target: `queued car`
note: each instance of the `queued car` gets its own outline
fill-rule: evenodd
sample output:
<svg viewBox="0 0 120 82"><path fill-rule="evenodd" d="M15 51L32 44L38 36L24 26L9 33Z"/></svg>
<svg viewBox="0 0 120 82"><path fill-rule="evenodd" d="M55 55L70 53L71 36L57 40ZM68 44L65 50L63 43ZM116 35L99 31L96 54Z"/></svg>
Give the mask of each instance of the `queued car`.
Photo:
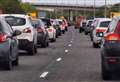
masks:
<svg viewBox="0 0 120 82"><path fill-rule="evenodd" d="M102 18L94 18L90 28L90 38L92 42L93 40L93 31L95 28L99 20L100 19Z"/></svg>
<svg viewBox="0 0 120 82"><path fill-rule="evenodd" d="M14 64L16 67L19 63L18 48L18 41L16 37L16 36L21 34L21 32L17 30L14 30L13 32L13 30L9 24L7 23L3 17L0 17L0 64L1 62L0 66L1 64L5 70L11 70Z"/></svg>
<svg viewBox="0 0 120 82"><path fill-rule="evenodd" d="M95 26L94 29L92 33L93 35L92 34L93 38L93 42L92 40L93 43L93 47L98 48L96 47L100 47L101 43L101 40L102 38L98 36L98 33L101 32L105 33L108 28L109 25L111 21L111 19L107 18L100 18L102 19L98 19L96 24L96 28Z"/></svg>
<svg viewBox="0 0 120 82"><path fill-rule="evenodd" d="M41 19L37 19L33 20L33 22L35 26L35 27L37 30L37 44L40 45L42 45L40 46L44 48L49 46L49 39L48 32L45 27L45 25Z"/></svg>
<svg viewBox="0 0 120 82"><path fill-rule="evenodd" d="M12 26L13 30L18 30L22 32L21 35L17 36L17 38L19 42L19 48L20 50L24 50L28 52L27 53L30 55L33 55L37 53L37 31L34 26L33 24L30 16L22 14L4 14L0 16L4 17L7 22Z"/></svg>
<svg viewBox="0 0 120 82"><path fill-rule="evenodd" d="M94 20L87 20L85 31L85 35L88 35L90 33L91 29L91 25L93 21Z"/></svg>
<svg viewBox="0 0 120 82"><path fill-rule="evenodd" d="M58 38L58 36L61 36L61 30L59 22L59 19L54 19L52 24L56 30L56 38Z"/></svg>
<svg viewBox="0 0 120 82"><path fill-rule="evenodd" d="M59 21L59 26L62 33L63 35L65 32L65 24L62 19L57 19L58 23Z"/></svg>
<svg viewBox="0 0 120 82"><path fill-rule="evenodd" d="M101 66L102 78L105 80L110 80L111 78L114 74L115 73L119 73L120 71L120 16L116 16L118 17L114 17L108 28L108 29L105 34L103 33L99 33L99 34L100 37L104 37L102 41L104 41L101 43L103 43L101 47Z"/></svg>
<svg viewBox="0 0 120 82"><path fill-rule="evenodd" d="M48 32L49 38L49 39L51 42L55 42L56 40L56 30L53 26L51 20L51 19L44 18L40 19L43 21Z"/></svg>
<svg viewBox="0 0 120 82"><path fill-rule="evenodd" d="M86 25L86 20L82 20L80 25L79 32L79 33L83 33L81 32L85 31Z"/></svg>

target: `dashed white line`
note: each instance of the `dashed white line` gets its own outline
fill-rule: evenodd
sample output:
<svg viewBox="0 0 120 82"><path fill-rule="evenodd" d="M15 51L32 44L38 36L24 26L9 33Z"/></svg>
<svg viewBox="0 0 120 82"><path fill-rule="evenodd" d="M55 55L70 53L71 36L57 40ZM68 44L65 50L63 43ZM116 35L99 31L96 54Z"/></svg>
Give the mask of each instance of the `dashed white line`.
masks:
<svg viewBox="0 0 120 82"><path fill-rule="evenodd" d="M66 49L65 52L66 53L68 53L70 51Z"/></svg>
<svg viewBox="0 0 120 82"><path fill-rule="evenodd" d="M73 45L71 44L67 45L70 47Z"/></svg>
<svg viewBox="0 0 120 82"><path fill-rule="evenodd" d="M74 41L69 41L72 43Z"/></svg>
<svg viewBox="0 0 120 82"><path fill-rule="evenodd" d="M58 62L62 60L62 58L59 58L55 60L58 61Z"/></svg>
<svg viewBox="0 0 120 82"><path fill-rule="evenodd" d="M40 78L45 78L48 74L50 72L43 72L40 76Z"/></svg>

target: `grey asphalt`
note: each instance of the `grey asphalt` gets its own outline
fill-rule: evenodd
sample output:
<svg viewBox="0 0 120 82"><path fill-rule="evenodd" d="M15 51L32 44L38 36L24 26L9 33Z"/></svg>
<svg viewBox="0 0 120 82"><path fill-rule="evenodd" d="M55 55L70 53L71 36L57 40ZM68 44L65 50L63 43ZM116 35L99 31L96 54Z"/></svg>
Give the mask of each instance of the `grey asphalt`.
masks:
<svg viewBox="0 0 120 82"><path fill-rule="evenodd" d="M20 53L20 65L16 67L14 67L14 69L10 71L3 71L1 68L0 73L0 82L104 82L101 77L101 66L100 61L101 63L100 54L100 49L98 48L93 48L92 45L91 40L90 42L89 36L85 36L82 32L82 34L80 34L77 29L76 31L73 27L69 27L69 31L64 34L64 35L59 37L55 43L50 43L50 46L47 48L38 48L38 52L36 55L32 56L30 56L24 53ZM45 72L49 72L43 77L39 77ZM59 57L60 61L56 61ZM109 82L116 82L114 81L106 81Z"/></svg>

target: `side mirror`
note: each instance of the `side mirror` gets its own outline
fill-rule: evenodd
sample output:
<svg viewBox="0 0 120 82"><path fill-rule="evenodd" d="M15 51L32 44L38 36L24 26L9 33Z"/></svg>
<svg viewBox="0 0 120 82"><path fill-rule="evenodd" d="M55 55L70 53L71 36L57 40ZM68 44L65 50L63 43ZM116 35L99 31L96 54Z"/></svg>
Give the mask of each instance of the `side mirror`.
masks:
<svg viewBox="0 0 120 82"><path fill-rule="evenodd" d="M15 30L13 34L13 36L16 36L21 34L21 31L17 30Z"/></svg>
<svg viewBox="0 0 120 82"><path fill-rule="evenodd" d="M104 37L104 33L103 32L99 32L98 34L97 32L97 36L100 37Z"/></svg>

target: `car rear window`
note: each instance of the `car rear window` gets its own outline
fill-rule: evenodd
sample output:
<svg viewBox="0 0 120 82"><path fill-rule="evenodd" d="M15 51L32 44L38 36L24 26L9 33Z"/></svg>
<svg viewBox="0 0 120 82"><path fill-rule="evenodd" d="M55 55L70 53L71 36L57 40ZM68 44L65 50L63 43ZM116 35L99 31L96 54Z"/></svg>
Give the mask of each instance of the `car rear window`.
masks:
<svg viewBox="0 0 120 82"><path fill-rule="evenodd" d="M45 23L44 24L48 26L48 27L52 25L50 21L51 20L43 19L41 20Z"/></svg>
<svg viewBox="0 0 120 82"><path fill-rule="evenodd" d="M5 17L6 20L10 25L15 26L21 26L26 24L26 20L24 18L16 17L9 16Z"/></svg>
<svg viewBox="0 0 120 82"><path fill-rule="evenodd" d="M105 22L101 22L99 27L102 27L100 28L104 27L108 27L111 21L103 21Z"/></svg>

